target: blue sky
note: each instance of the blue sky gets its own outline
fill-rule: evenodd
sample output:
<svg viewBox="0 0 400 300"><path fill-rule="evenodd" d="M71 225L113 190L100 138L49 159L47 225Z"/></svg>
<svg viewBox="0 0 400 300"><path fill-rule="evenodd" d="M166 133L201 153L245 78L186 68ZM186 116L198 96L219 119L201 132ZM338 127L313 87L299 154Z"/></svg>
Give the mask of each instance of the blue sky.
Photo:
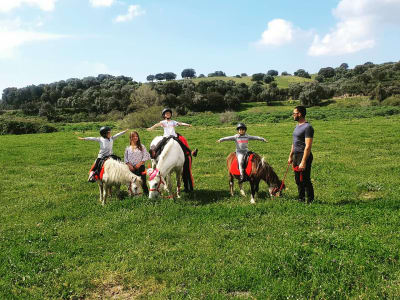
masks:
<svg viewBox="0 0 400 300"><path fill-rule="evenodd" d="M180 78L181 71L186 68L195 68L197 75L222 70L230 77L241 73L254 74L272 69L292 73L300 68L314 74L321 68L329 66L335 67L346 61L350 67L369 61L376 63L399 60L400 30L400 0L310 0L302 1L290 0L270 1L202 0L157 0L138 1L132 0L0 0L0 90L10 86L21 87L31 84L49 83L70 78L82 78L86 76L96 76L101 73L129 76L138 81L146 81L146 75L173 71Z"/></svg>

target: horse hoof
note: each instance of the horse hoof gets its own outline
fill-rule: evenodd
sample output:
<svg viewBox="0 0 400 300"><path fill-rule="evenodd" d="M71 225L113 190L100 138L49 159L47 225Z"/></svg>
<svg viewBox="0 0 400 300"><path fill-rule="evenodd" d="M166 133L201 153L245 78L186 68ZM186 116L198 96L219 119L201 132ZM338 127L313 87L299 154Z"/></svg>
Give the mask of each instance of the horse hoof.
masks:
<svg viewBox="0 0 400 300"><path fill-rule="evenodd" d="M250 203L253 204L255 204L256 203L254 199L251 199Z"/></svg>
<svg viewBox="0 0 400 300"><path fill-rule="evenodd" d="M242 190L241 189L240 193L242 196L246 196L245 192Z"/></svg>

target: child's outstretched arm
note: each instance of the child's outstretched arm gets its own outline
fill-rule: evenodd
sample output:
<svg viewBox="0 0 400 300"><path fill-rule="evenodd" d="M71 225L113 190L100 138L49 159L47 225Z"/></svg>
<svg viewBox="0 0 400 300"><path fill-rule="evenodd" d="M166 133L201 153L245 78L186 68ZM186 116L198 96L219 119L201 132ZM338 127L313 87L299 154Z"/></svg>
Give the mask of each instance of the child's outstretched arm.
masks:
<svg viewBox="0 0 400 300"><path fill-rule="evenodd" d="M150 127L145 130L150 131L157 127L161 127L162 126L160 121L159 123L157 123Z"/></svg>
<svg viewBox="0 0 400 300"><path fill-rule="evenodd" d="M265 138L256 136L248 136L249 140L257 140L265 142L267 142L267 140Z"/></svg>
<svg viewBox="0 0 400 300"><path fill-rule="evenodd" d="M78 137L79 140L81 140L94 141L99 142L100 140L100 139L96 137L89 137L81 138L83 137Z"/></svg>
<svg viewBox="0 0 400 300"><path fill-rule="evenodd" d="M182 122L178 122L176 123L180 126L182 126L193 127L191 126L193 125Z"/></svg>
<svg viewBox="0 0 400 300"><path fill-rule="evenodd" d="M124 134L129 130L127 129L114 135L112 138L115 139L120 136Z"/></svg>
<svg viewBox="0 0 400 300"><path fill-rule="evenodd" d="M236 137L234 136L227 136L229 137L225 137L218 140L216 141L219 143L226 141L235 141Z"/></svg>

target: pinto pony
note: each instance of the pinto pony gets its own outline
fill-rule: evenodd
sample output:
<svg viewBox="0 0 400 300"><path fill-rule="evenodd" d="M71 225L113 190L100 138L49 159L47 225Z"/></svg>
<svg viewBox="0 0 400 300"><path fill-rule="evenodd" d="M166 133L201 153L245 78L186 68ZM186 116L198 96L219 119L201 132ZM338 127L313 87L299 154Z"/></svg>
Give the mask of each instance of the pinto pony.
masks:
<svg viewBox="0 0 400 300"><path fill-rule="evenodd" d="M120 161L109 158L104 163L100 178L97 181L99 186L100 198L100 202L104 205L108 196L111 196L112 185L117 186L118 190L121 184L125 184L128 186L129 196L141 194L141 178L130 171L128 165Z"/></svg>
<svg viewBox="0 0 400 300"><path fill-rule="evenodd" d="M248 174L251 190L251 203L254 204L255 202L255 195L259 189L259 184L260 180L264 180L269 187L269 194L272 196L281 196L281 193L285 186L279 178L271 166L262 158L257 154L253 152L251 160L251 169L250 174ZM234 178L239 179L241 175L232 174L231 170L231 166L234 161L237 160L235 151L228 155L227 160L227 165L230 178L230 192L233 197L234 193ZM242 183L239 183L240 193L245 197L245 193L242 187ZM250 165L246 170L249 169L250 171Z"/></svg>

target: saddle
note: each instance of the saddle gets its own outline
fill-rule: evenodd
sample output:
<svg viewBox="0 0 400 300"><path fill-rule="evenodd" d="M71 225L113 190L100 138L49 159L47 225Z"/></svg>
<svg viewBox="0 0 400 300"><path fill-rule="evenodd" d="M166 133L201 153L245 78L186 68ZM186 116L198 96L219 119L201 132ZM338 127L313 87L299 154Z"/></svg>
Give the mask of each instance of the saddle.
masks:
<svg viewBox="0 0 400 300"><path fill-rule="evenodd" d="M177 135L179 136L175 137L173 136L163 137L163 138L156 146L151 148L149 152L152 159L156 159L162 152L165 146L171 138L172 139L173 139L178 142L178 143L181 147L185 155L185 157L187 156L191 156L191 150L179 139L180 135L178 133Z"/></svg>
<svg viewBox="0 0 400 300"><path fill-rule="evenodd" d="M254 152L249 151L245 156L242 162L243 169L244 169L247 176L251 176L250 175L252 171L252 160L254 153ZM231 164L229 172L233 175L240 175L240 171L239 170L237 157L235 155L235 157Z"/></svg>
<svg viewBox="0 0 400 300"><path fill-rule="evenodd" d="M97 165L95 164L93 164L89 172L89 174L92 170L95 174L94 175L95 180L102 180L104 172L104 165L105 161L111 158L118 161L121 161L121 159L119 156L112 154L113 155L106 156L100 159L100 160Z"/></svg>

